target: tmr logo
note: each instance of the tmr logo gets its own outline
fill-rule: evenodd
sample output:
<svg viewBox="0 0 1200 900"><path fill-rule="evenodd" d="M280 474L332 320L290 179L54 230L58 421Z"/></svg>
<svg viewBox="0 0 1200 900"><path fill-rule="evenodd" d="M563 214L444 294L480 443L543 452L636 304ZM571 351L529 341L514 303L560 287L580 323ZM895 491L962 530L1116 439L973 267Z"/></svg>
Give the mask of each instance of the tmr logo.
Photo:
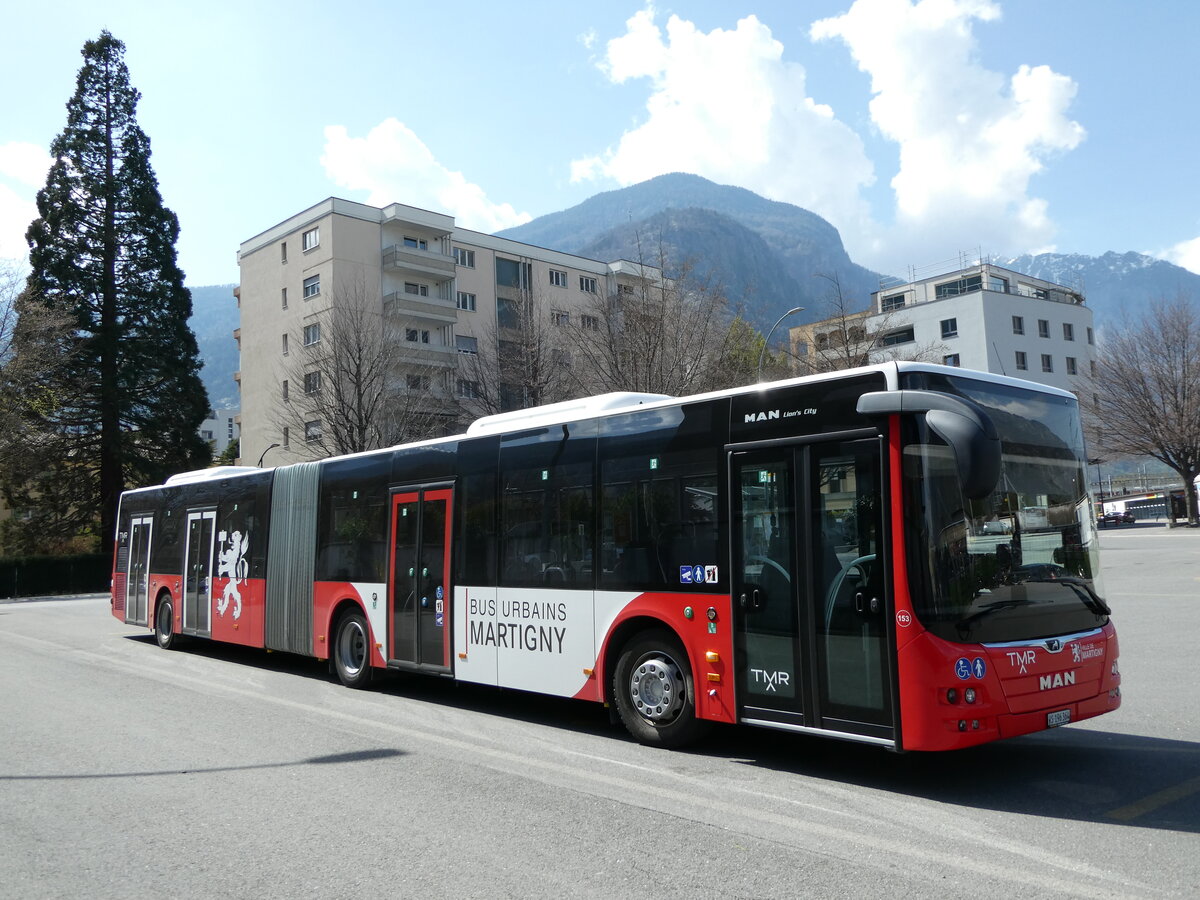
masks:
<svg viewBox="0 0 1200 900"><path fill-rule="evenodd" d="M1039 676L1039 690L1043 691L1076 684L1076 673L1072 671L1051 674Z"/></svg>
<svg viewBox="0 0 1200 900"><path fill-rule="evenodd" d="M770 672L760 669L750 669L750 673L754 682L754 687L765 688L765 692L777 692L779 687L788 687L790 683L790 675L787 671Z"/></svg>
<svg viewBox="0 0 1200 900"><path fill-rule="evenodd" d="M781 413L778 408L773 410L755 412L744 414L744 423L748 424L781 418Z"/></svg>
<svg viewBox="0 0 1200 900"><path fill-rule="evenodd" d="M1028 666L1036 665L1036 652L1033 648L1021 651L1008 651L1007 656L1011 666L1015 668L1019 668L1019 674L1026 674Z"/></svg>

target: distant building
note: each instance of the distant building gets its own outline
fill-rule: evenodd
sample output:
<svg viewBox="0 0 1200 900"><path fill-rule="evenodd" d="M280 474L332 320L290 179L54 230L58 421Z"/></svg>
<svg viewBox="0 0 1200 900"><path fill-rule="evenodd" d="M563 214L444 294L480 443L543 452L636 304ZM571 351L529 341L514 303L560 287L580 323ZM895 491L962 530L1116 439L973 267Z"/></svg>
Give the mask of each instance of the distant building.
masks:
<svg viewBox="0 0 1200 900"><path fill-rule="evenodd" d="M212 446L214 458L226 450L231 443L238 439L240 432L238 421L239 410L235 409L210 410L206 419L200 425L200 436Z"/></svg>
<svg viewBox="0 0 1200 900"><path fill-rule="evenodd" d="M818 369L832 358L865 362L911 358L1017 377L1078 392L1084 379L1091 375L1096 357L1092 312L1079 291L982 261L974 266L906 283L891 284L872 294L868 310L837 316L789 330L793 356L799 369Z"/></svg>
<svg viewBox="0 0 1200 900"><path fill-rule="evenodd" d="M451 410L457 398L470 399L479 389L458 365L461 355L478 354L481 342L519 324L515 311L524 298L536 296L553 328L598 329L601 323L590 312L598 298L629 290L645 278L657 278L658 269L621 260L607 262L550 250L458 227L453 216L394 203L381 208L331 197L240 244L240 283L238 287L240 369L235 375L241 395L241 462L253 465L269 447L268 465L309 460L320 454L313 445L329 424L316 420L281 426L278 410L301 392L320 389L320 379L301 372L300 383L287 384L298 355L318 353L321 340L320 317L330 311L337 295L352 286L362 290L397 329L388 389Z"/></svg>

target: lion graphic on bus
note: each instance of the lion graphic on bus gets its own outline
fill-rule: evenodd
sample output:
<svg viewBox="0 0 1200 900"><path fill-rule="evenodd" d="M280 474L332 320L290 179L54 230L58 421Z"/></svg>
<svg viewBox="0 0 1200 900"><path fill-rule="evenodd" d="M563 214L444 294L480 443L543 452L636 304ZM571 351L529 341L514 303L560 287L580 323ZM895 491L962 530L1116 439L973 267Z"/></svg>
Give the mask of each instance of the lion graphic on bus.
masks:
<svg viewBox="0 0 1200 900"><path fill-rule="evenodd" d="M232 599L234 606L232 616L234 620L239 619L242 611L242 599L239 587L248 577L248 564L245 558L249 536L235 529L230 535L223 531L218 535L222 545L218 557L218 577L228 577L221 599L217 602L217 613L223 617Z"/></svg>

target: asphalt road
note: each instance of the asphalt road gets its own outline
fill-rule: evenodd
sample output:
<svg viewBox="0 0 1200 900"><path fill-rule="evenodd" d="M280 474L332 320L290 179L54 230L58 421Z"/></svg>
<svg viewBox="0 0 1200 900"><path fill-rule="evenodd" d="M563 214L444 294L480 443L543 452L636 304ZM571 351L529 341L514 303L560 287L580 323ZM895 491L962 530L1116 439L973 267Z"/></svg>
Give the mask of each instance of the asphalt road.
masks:
<svg viewBox="0 0 1200 900"><path fill-rule="evenodd" d="M165 653L148 636L109 617L106 599L0 602L0 897L796 897L1146 897L1195 895L1200 879L1200 692L1193 683L1200 631L1200 533L1140 524L1104 532L1106 587L1121 637L1124 707L1112 716L954 754L896 755L866 747L750 729L723 728L694 752L655 751L632 743L599 706L423 679L396 679L366 693L341 689L318 663L294 657L206 645Z"/></svg>

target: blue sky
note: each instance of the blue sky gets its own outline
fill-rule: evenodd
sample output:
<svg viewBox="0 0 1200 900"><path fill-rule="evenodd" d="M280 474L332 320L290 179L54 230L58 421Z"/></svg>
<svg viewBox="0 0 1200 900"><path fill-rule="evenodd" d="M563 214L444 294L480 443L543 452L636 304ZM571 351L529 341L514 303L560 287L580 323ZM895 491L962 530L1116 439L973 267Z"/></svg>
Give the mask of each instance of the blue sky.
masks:
<svg viewBox="0 0 1200 900"><path fill-rule="evenodd" d="M437 5L396 2L105 2L67 1L10 8L0 38L0 258L18 258L49 163L47 147L63 126L85 42L106 28L127 45L126 56L164 200L181 218L180 259L190 285L237 282L237 245L290 215L331 195L382 205L397 202L453 213L465 227L491 232L575 204L592 195L671 171L687 171L811 209L833 222L855 261L893 275L979 250L985 253L1141 251L1200 270L1200 168L1197 164L1195 40L1200 31L1200 5L1186 0L1137 4L1112 0L797 0L790 2L471 2Z"/></svg>

